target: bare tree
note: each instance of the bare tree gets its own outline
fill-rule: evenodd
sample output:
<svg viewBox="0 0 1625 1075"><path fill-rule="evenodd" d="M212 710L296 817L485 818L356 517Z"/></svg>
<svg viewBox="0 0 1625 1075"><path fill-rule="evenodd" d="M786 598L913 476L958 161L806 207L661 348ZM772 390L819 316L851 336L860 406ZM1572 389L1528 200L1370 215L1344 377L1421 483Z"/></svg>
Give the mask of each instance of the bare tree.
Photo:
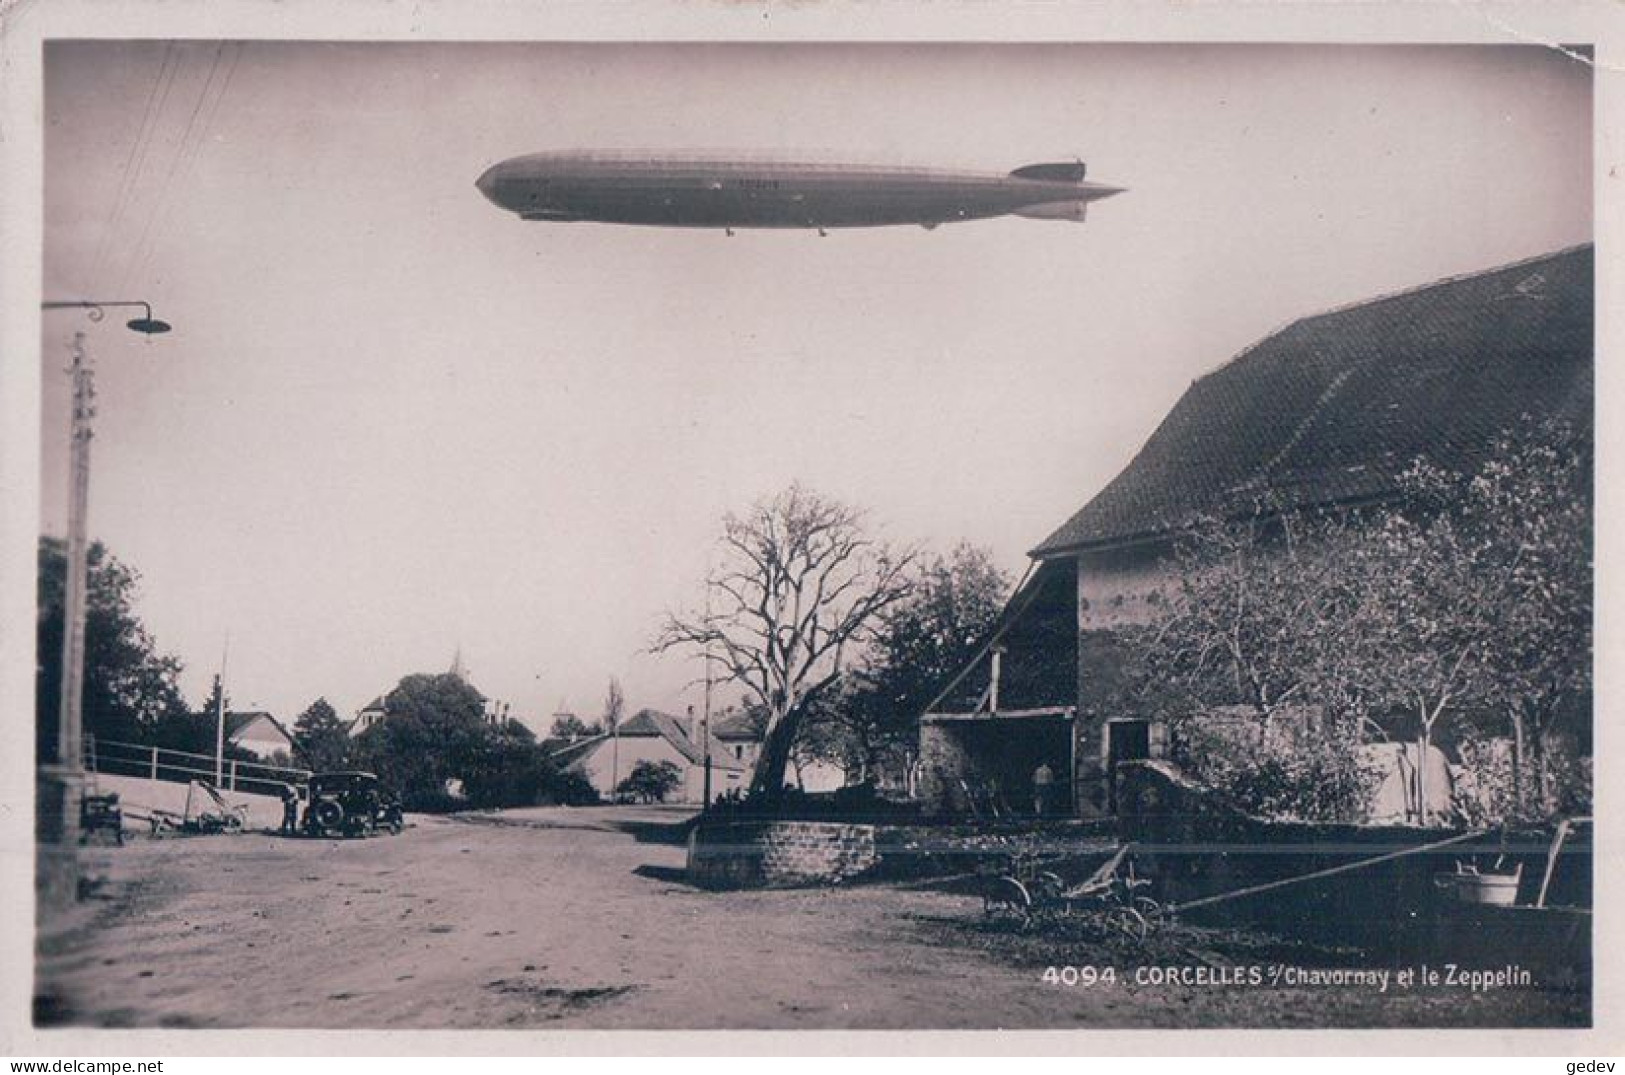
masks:
<svg viewBox="0 0 1625 1075"><path fill-rule="evenodd" d="M619 729L624 713L624 693L619 679L612 676L609 681L603 711L602 722L612 739L611 748L611 787L613 795L619 784Z"/></svg>
<svg viewBox="0 0 1625 1075"><path fill-rule="evenodd" d="M763 746L752 777L751 793L775 799L782 791L785 772L803 716L842 679L849 650L866 642L879 614L908 595L912 549L898 552L866 536L860 512L797 486L756 504L743 516L726 516L720 541L723 562L708 578L705 612L669 615L653 647L655 653L677 648L697 652L724 681L738 681L767 713Z"/></svg>
<svg viewBox="0 0 1625 1075"><path fill-rule="evenodd" d="M608 684L601 721L603 727L613 733L621 722L625 706L623 689L618 677L611 677Z"/></svg>

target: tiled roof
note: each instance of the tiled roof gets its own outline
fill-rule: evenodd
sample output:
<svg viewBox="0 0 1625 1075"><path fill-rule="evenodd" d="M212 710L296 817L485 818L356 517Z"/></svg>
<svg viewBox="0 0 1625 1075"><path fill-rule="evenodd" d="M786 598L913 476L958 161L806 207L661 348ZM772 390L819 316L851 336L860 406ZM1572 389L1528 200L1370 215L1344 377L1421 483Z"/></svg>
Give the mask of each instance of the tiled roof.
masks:
<svg viewBox="0 0 1625 1075"><path fill-rule="evenodd" d="M550 760L562 768L578 766L599 751L610 747L613 736L604 735L579 740L572 744L560 744L556 749L544 743ZM703 749L685 737L673 738L668 735L662 735L682 757L692 765L703 766L705 761ZM712 753L712 770L744 770L743 764L723 753Z"/></svg>
<svg viewBox="0 0 1625 1075"><path fill-rule="evenodd" d="M678 719L657 710L645 709L620 724L618 734L623 737L663 737L691 763L697 765L704 765L704 752L702 747L691 739ZM736 764L718 754L713 754L713 768L739 768Z"/></svg>
<svg viewBox="0 0 1625 1075"><path fill-rule="evenodd" d="M542 745L542 749L552 761L561 767L566 767L584 760L595 752L596 748L608 742L609 736L597 736L577 740L572 743L560 740L547 740Z"/></svg>
<svg viewBox="0 0 1625 1075"><path fill-rule="evenodd" d="M711 735L716 739L735 742L760 742L763 738L760 719L748 712L741 712L719 718L712 724Z"/></svg>
<svg viewBox="0 0 1625 1075"><path fill-rule="evenodd" d="M268 711L254 711L232 712L228 711L225 715L225 735L228 740L234 739L250 725L260 718L266 719L282 736L291 742L291 736L283 725Z"/></svg>
<svg viewBox="0 0 1625 1075"><path fill-rule="evenodd" d="M1476 469L1493 438L1528 416L1559 417L1588 434L1593 427L1593 248L1587 245L1469 276L1453 279L1296 321L1193 384L1125 470L1031 553L1038 558L1165 534L1206 515L1232 516L1251 510L1264 495L1288 507L1379 499L1394 493L1396 477L1419 457L1462 473Z"/></svg>
<svg viewBox="0 0 1625 1075"><path fill-rule="evenodd" d="M624 737L670 736L674 734L686 740L687 736L682 730L676 718L655 709L643 709L620 723L618 733Z"/></svg>

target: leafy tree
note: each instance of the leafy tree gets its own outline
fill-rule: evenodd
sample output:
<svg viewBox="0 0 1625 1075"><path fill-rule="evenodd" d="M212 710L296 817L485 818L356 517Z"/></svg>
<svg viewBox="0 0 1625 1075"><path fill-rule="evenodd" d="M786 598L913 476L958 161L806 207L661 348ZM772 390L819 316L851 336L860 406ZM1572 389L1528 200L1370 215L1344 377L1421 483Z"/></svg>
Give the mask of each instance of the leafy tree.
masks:
<svg viewBox="0 0 1625 1075"><path fill-rule="evenodd" d="M862 766L865 755L860 752L860 745L848 723L851 703L852 686L850 680L840 688L827 693L810 704L803 718L791 751L790 767L796 788L802 787L804 769L818 763L834 764L849 773L857 773L860 779L868 779L871 773ZM758 713L761 707L752 707Z"/></svg>
<svg viewBox="0 0 1625 1075"><path fill-rule="evenodd" d="M602 726L596 723L588 724L573 714L565 714L555 719L549 732L551 738L580 738L604 734Z"/></svg>
<svg viewBox="0 0 1625 1075"><path fill-rule="evenodd" d="M548 758L532 732L517 720L494 725L484 720L484 698L459 676L448 673L437 675L408 675L385 698L385 718L353 739L352 763L376 772L386 785L398 791L409 810L443 810L466 806L489 809L553 802L587 802L594 797L577 776L561 773ZM453 781L461 785L463 798L455 799L446 790Z"/></svg>
<svg viewBox="0 0 1625 1075"><path fill-rule="evenodd" d="M1170 721L1174 760L1245 808L1263 815L1327 821L1352 821L1362 816L1377 779L1361 754L1364 695L1343 690L1348 625L1363 582L1356 570L1364 540L1358 516L1307 511L1290 512L1261 501L1250 516L1232 521L1204 520L1181 536L1172 550L1173 581L1155 607L1161 611L1153 623L1125 631L1114 647L1115 673L1102 689L1103 703ZM1220 709L1233 714L1227 722L1214 720Z"/></svg>
<svg viewBox="0 0 1625 1075"><path fill-rule="evenodd" d="M675 764L665 760L653 761L645 759L636 763L629 775L616 786L617 794L635 797L644 803L663 802L682 782L682 772Z"/></svg>
<svg viewBox="0 0 1625 1075"><path fill-rule="evenodd" d="M525 741L534 742L536 737L529 727L517 719L509 718L502 721L497 727L501 733Z"/></svg>
<svg viewBox="0 0 1625 1075"><path fill-rule="evenodd" d="M448 673L436 675L417 674L404 677L385 699L386 717L354 739L354 763L376 772L385 783L398 791L409 809L419 809L443 803L448 780L461 780L492 731L483 718L484 697L459 677Z"/></svg>
<svg viewBox="0 0 1625 1075"><path fill-rule="evenodd" d="M293 730L294 756L300 765L316 772L344 770L347 766L350 747L350 738L348 728L325 698L321 697L309 705L296 719Z"/></svg>
<svg viewBox="0 0 1625 1075"><path fill-rule="evenodd" d="M1592 558L1591 443L1558 426L1528 423L1498 439L1490 459L1474 474L1463 476L1418 462L1405 476L1405 485L1419 511L1386 513L1379 522L1354 626L1361 646L1352 650L1364 685L1390 709L1414 712L1418 740L1425 751L1444 719L1480 708L1498 708L1506 714L1513 742L1509 783L1515 812L1522 814L1531 785L1541 811L1553 808L1546 739L1558 716L1589 698L1591 679Z"/></svg>
<svg viewBox="0 0 1625 1075"><path fill-rule="evenodd" d="M1565 426L1548 424L1525 427L1520 437L1502 437L1491 460L1466 484L1463 523L1480 548L1479 558L1507 581L1496 593L1485 693L1507 718L1513 742L1511 759L1516 808L1522 813L1530 783L1543 811L1558 807L1548 740L1565 713L1588 714L1592 688L1593 555L1592 444Z"/></svg>
<svg viewBox="0 0 1625 1075"><path fill-rule="evenodd" d="M725 681L738 681L768 713L764 745L752 776L751 793L770 803L782 794L786 768L802 721L824 694L841 683L849 650L863 646L881 613L907 596L912 552L898 553L866 536L858 511L797 486L754 505L744 516L726 516L721 541L722 565L707 581L708 599L704 613L669 614L653 648L659 652L682 647L721 668Z"/></svg>
<svg viewBox="0 0 1625 1075"><path fill-rule="evenodd" d="M1424 824L1429 820L1426 762L1442 723L1481 696L1481 679L1492 612L1487 603L1500 583L1476 563L1473 548L1455 521L1446 514L1418 521L1395 510L1377 519L1356 569L1363 588L1349 623L1346 664L1373 708L1380 713L1409 715L1419 749L1418 798Z"/></svg>
<svg viewBox="0 0 1625 1075"><path fill-rule="evenodd" d="M844 761L866 781L886 771L905 778L911 772L918 745L918 718L944 683L963 668L993 629L1001 613L1009 586L1008 577L994 565L990 550L961 543L948 553L916 564L908 596L880 613L869 648L843 696L822 707L804 735L814 757Z"/></svg>
<svg viewBox="0 0 1625 1075"><path fill-rule="evenodd" d="M177 682L182 666L178 658L160 653L135 611L140 575L97 542L88 547L84 681L82 707L84 732L112 741L149 742L154 729L166 721L186 720L187 708ZM60 706L67 544L59 538L41 537L38 550L38 596L36 634L36 752L40 761L56 757Z"/></svg>
<svg viewBox="0 0 1625 1075"><path fill-rule="evenodd" d="M1132 634L1133 674L1123 677L1126 694L1141 694L1141 711L1188 712L1224 705L1243 705L1258 718L1250 759L1206 740L1185 757L1214 780L1303 816L1347 811L1358 783L1359 745L1369 728L1408 727L1424 758L1447 729L1461 738L1463 759L1485 768L1478 783L1495 814L1527 816L1525 798L1534 796L1541 814L1558 801L1585 802L1590 792L1572 781L1556 790L1547 756L1551 731L1565 713L1584 712L1591 688L1591 442L1558 426L1527 424L1502 436L1479 471L1462 476L1419 460L1400 478L1402 496L1387 504L1337 513L1260 511L1252 520L1199 527L1180 542L1174 561L1178 575L1160 621ZM1507 774L1490 746L1474 740L1468 717L1500 708L1514 740ZM1309 740L1285 744L1271 736L1271 717L1300 704L1322 714ZM1199 730L1186 728L1186 740L1202 739Z"/></svg>
<svg viewBox="0 0 1625 1075"><path fill-rule="evenodd" d="M558 774L533 735L516 733L512 728L502 728L475 739L466 755L458 760L457 770L469 805L478 808L494 808L535 805L540 802Z"/></svg>
<svg viewBox="0 0 1625 1075"><path fill-rule="evenodd" d="M1147 656L1138 687L1157 683L1199 706L1246 706L1265 725L1278 710L1299 701L1316 686L1314 671L1328 651L1334 650L1357 585L1346 570L1350 553L1360 543L1347 517L1309 512L1281 512L1261 501L1250 516L1235 521L1204 520L1183 534L1173 549L1174 584L1160 605L1164 612L1143 641Z"/></svg>

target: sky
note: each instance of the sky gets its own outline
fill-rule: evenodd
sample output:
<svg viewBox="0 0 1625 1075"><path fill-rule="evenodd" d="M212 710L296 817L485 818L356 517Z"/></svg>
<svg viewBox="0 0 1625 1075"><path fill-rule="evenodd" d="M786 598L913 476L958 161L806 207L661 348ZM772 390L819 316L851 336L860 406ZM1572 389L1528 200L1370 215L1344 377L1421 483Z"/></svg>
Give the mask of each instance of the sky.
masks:
<svg viewBox="0 0 1625 1075"><path fill-rule="evenodd" d="M646 652L664 610L694 606L723 516L796 481L863 509L878 536L945 551L960 540L987 547L1014 580L1032 549L1122 469L1191 381L1296 317L1591 240L1591 77L1585 66L1544 47L325 44L321 42L53 42L46 51L45 297L145 298L176 331L150 340L76 315L47 314L42 337L42 530L64 531L69 338L83 328L98 369L90 532L141 573L139 612L195 703L224 658L232 703L292 717L320 695L348 714L410 673L445 671L459 649L476 687L541 726L561 707L592 717L617 676L632 708L698 704L695 663ZM996 170L1081 156L1092 179L1130 190L1091 208L1087 224L1019 219L814 234L525 223L485 202L472 183L488 165L523 152L620 148L732 150Z"/></svg>

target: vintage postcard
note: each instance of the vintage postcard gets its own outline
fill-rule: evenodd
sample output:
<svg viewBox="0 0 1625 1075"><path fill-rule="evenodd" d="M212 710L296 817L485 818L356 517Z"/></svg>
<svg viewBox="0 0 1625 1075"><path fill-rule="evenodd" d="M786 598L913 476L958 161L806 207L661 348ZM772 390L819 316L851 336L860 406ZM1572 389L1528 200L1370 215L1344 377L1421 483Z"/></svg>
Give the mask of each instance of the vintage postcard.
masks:
<svg viewBox="0 0 1625 1075"><path fill-rule="evenodd" d="M1618 162L1618 54L1598 7L1468 6L1242 8L644 8L648 21L445 5L206 9L162 3L15 7L6 31L7 160L6 549L8 1052L116 1053L132 1031L162 1031L162 1052L434 1051L481 1030L480 1049L569 1048L537 1031L663 1031L672 1051L718 1046L723 1031L889 1032L918 1052L940 1031L990 1031L971 1048L1097 1050L1146 1049L1118 1032L1165 1029L1160 1048L1199 1051L1221 1029L1267 1051L1571 1051L1620 1040L1608 983L1606 758L1605 509L1608 191ZM1376 1031L1362 1043L1292 1031Z"/></svg>

